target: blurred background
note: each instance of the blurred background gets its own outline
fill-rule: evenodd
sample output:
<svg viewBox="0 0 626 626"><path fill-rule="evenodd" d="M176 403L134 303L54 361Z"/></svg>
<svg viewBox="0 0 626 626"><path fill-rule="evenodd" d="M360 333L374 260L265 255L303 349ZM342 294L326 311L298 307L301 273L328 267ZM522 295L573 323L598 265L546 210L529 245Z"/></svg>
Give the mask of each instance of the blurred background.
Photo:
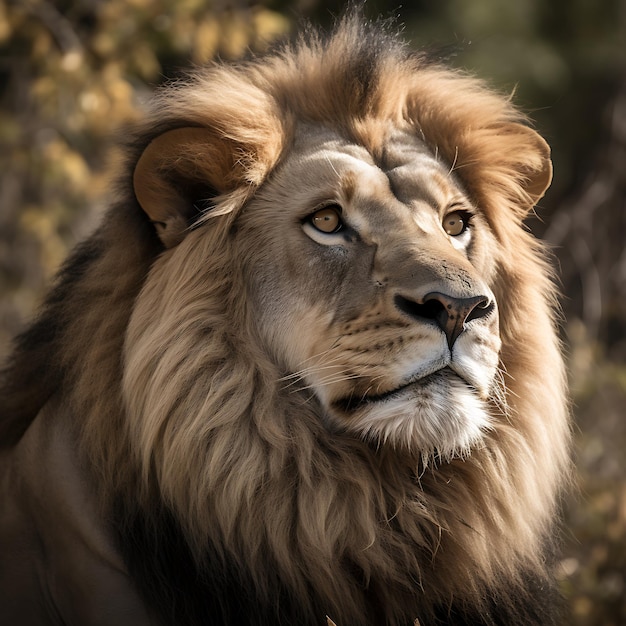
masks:
<svg viewBox="0 0 626 626"><path fill-rule="evenodd" d="M553 247L563 283L563 338L567 349L575 424L576 489L564 502L563 554L557 566L569 610L564 625L625 626L626 612L626 0L412 0L402 7L396 2L371 1L365 6L368 16L397 16L409 40L484 78L503 93L511 93L553 147L555 181L528 226ZM316 0L242 2L215 0L0 0L0 360L7 355L12 337L32 315L48 283L71 247L93 227L105 204L118 129L140 116L141 103L162 80L176 76L186 67L215 58L234 59L250 50L259 52L286 34L304 17L328 25L344 6L343 2Z"/></svg>

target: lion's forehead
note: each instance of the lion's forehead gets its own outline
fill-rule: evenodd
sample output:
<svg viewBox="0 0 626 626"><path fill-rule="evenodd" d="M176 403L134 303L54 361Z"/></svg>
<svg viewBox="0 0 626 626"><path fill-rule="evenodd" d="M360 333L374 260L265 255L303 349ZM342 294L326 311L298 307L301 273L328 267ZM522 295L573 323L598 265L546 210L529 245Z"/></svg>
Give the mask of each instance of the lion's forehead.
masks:
<svg viewBox="0 0 626 626"><path fill-rule="evenodd" d="M382 146L374 155L363 146L342 138L331 130L307 128L296 141L293 152L288 159L290 175L294 175L316 196L326 193L329 200L343 201L358 213L352 215L353 219L375 217L380 220L380 205L385 204L388 213L396 213L400 204L415 210L421 206L429 207L434 218L437 210L464 196L462 189L451 173L451 168L439 160L419 137L407 131L393 129L388 133ZM427 231L435 225L422 220L421 224Z"/></svg>

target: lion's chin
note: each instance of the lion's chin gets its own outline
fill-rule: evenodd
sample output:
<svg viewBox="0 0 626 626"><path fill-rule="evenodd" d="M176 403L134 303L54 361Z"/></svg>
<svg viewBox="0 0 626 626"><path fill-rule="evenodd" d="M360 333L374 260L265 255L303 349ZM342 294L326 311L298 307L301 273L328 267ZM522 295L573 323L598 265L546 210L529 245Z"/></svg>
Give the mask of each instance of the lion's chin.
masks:
<svg viewBox="0 0 626 626"><path fill-rule="evenodd" d="M426 377L379 396L363 398L358 401L350 400L340 401L334 405L344 428L366 440L407 450L425 460L431 458L446 460L467 457L475 447L481 444L484 434L492 426L486 402L480 398L476 391L461 378L446 368Z"/></svg>

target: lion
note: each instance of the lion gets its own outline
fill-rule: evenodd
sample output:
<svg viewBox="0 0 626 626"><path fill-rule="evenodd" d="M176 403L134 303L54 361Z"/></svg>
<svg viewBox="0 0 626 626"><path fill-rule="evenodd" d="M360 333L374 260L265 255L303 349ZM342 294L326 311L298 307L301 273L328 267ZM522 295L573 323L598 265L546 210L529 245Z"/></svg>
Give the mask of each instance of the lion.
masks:
<svg viewBox="0 0 626 626"><path fill-rule="evenodd" d="M357 13L344 16L327 36L309 27L298 38L262 55L232 64L212 63L161 89L132 135L108 212L96 232L71 254L36 320L20 338L4 374L1 399L2 478L0 600L7 623L106 625L325 624L327 618L341 626L429 624L555 624L558 599L551 567L560 497L569 473L569 423L555 286L549 254L522 224L551 182L550 149L512 102L473 77L411 50L388 22L367 22Z"/></svg>

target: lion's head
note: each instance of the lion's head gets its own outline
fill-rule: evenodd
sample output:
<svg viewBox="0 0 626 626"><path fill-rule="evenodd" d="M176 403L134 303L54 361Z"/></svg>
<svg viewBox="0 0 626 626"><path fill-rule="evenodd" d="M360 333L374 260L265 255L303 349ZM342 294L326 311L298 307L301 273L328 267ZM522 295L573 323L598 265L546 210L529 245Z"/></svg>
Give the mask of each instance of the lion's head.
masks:
<svg viewBox="0 0 626 626"><path fill-rule="evenodd" d="M447 610L475 616L499 603L523 612L527 575L545 579L544 551L567 458L567 423L562 362L555 330L554 289L541 245L521 226L552 178L548 147L510 102L475 79L442 67L409 50L393 35L349 17L327 41L312 34L265 57L233 66L212 65L161 91L145 124L140 128L124 174L123 195L95 239L98 250L76 282L110 284L105 306L92 293L90 313L75 312L61 343L97 342L86 357L66 348L64 360L74 414L80 414L82 449L95 465L104 499L122 511L121 536L137 519L157 537L164 510L207 581L239 581L260 614L312 623L326 612L340 624L397 623ZM125 546L130 569L147 556L132 550L136 537Z"/></svg>
<svg viewBox="0 0 626 626"><path fill-rule="evenodd" d="M297 128L290 152L239 218L243 245L237 250L247 281L247 298L256 318L256 330L264 349L284 373L285 389L292 394L305 392L328 428L415 454L451 458L468 454L490 427L489 401L500 398L497 381L499 347L497 303L488 283L496 267L485 251L494 247L494 237L450 166L437 159L409 124L395 123L382 130L382 149L371 151L334 129L304 126ZM261 246L244 243L263 233Z"/></svg>

